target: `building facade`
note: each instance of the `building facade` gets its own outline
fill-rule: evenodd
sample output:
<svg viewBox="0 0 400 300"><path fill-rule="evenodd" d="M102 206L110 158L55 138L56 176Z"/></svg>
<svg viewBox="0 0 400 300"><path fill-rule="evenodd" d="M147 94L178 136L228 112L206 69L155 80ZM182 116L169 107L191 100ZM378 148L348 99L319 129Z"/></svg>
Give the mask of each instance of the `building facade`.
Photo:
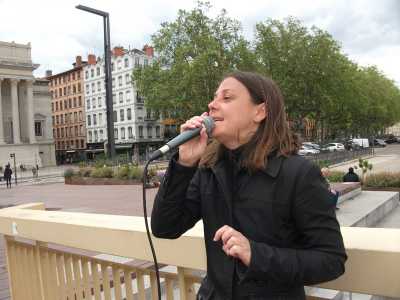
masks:
<svg viewBox="0 0 400 300"><path fill-rule="evenodd" d="M132 71L136 68L145 67L151 63L153 58L153 51L151 47L145 47L143 51L135 49L131 50L126 50L121 47L114 48L111 62L112 72L112 89L114 130L115 146L117 154L125 154L135 160L142 160L146 159L149 153L161 145L163 141L163 126L157 114L145 108L144 104L144 100L137 92L132 81ZM95 153L104 152L104 144L107 139L107 125L104 72L104 60L100 59L96 59L93 55L89 55L88 60L88 64L83 68L84 72L85 108L86 113L88 150L89 155L95 156Z"/></svg>
<svg viewBox="0 0 400 300"><path fill-rule="evenodd" d="M26 168L37 166L50 166L55 165L55 159L54 142L52 138L51 113L50 110L50 94L47 87L48 82L44 80L35 79L32 72L40 65L32 63L31 56L31 46L29 42L27 45L14 43L0 42L0 167L10 162L13 166L14 158L10 157L11 153L15 155L15 160L18 167L22 166Z"/></svg>
<svg viewBox="0 0 400 300"><path fill-rule="evenodd" d="M51 105L53 129L53 136L55 141L57 162L64 163L81 160L85 159L86 151L86 140L85 111L83 89L83 73L82 69L86 62L82 62L81 56L77 56L73 68L64 72L52 76L51 71L47 71L47 78L49 81L49 88L52 100Z"/></svg>
<svg viewBox="0 0 400 300"><path fill-rule="evenodd" d="M400 137L400 123L396 123L396 124L388 128L387 128L385 133L389 135L393 135L399 137Z"/></svg>

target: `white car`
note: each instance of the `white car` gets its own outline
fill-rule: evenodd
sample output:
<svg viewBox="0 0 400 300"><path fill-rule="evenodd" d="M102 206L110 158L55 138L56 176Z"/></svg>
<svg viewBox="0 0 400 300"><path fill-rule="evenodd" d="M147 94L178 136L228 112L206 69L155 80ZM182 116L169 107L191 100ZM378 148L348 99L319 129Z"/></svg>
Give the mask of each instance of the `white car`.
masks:
<svg viewBox="0 0 400 300"><path fill-rule="evenodd" d="M307 142L303 142L302 145L309 148L313 148L319 150L320 150L320 145L316 144L317 143Z"/></svg>
<svg viewBox="0 0 400 300"><path fill-rule="evenodd" d="M339 151L344 151L345 149L344 145L341 143L329 143L322 147L322 149L330 152Z"/></svg>
<svg viewBox="0 0 400 300"><path fill-rule="evenodd" d="M304 145L299 149L298 154L301 155L312 155L320 153L320 151L316 149L311 147L306 147L308 146Z"/></svg>

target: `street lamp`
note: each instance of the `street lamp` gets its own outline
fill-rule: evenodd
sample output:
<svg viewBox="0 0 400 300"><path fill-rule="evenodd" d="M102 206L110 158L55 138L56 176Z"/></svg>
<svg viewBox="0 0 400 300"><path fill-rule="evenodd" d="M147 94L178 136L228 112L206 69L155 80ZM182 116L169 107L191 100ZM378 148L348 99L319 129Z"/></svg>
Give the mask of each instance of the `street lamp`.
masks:
<svg viewBox="0 0 400 300"><path fill-rule="evenodd" d="M108 138L107 149L107 154L110 159L114 159L115 155L114 127L113 120L113 104L112 100L111 63L111 51L110 34L110 30L109 13L81 5L77 5L76 8L90 13L98 15L103 17L104 33L104 46L105 68L106 106L107 126L107 134Z"/></svg>
<svg viewBox="0 0 400 300"><path fill-rule="evenodd" d="M17 185L17 173L16 162L15 153L10 153L10 158L13 158L14 162L14 171L15 171L14 175L15 181L15 185Z"/></svg>

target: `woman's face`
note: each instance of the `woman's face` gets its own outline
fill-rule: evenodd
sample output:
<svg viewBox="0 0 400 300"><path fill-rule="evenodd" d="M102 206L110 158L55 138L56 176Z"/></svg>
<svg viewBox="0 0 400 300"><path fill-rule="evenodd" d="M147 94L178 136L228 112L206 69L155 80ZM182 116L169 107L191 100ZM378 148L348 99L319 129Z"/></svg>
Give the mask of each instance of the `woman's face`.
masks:
<svg viewBox="0 0 400 300"><path fill-rule="evenodd" d="M215 119L215 127L212 133L213 137L230 149L234 149L247 142L256 131L261 121L265 118L266 114L265 104L254 104L246 87L240 82L232 77L228 77L221 83L216 92L213 100L209 104L209 115Z"/></svg>

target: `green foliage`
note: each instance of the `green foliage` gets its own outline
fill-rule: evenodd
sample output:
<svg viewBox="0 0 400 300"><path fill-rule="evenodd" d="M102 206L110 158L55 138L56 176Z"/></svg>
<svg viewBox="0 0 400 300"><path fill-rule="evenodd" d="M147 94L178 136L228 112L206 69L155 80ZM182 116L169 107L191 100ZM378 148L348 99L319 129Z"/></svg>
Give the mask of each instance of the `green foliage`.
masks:
<svg viewBox="0 0 400 300"><path fill-rule="evenodd" d="M122 179L129 179L129 175L130 169L129 165L125 165L123 166L118 168L117 173L117 178Z"/></svg>
<svg viewBox="0 0 400 300"><path fill-rule="evenodd" d="M134 166L130 168L129 173L129 178L132 179L138 180L142 180L143 173L143 169L139 167L135 166Z"/></svg>
<svg viewBox="0 0 400 300"><path fill-rule="evenodd" d="M343 177L345 174L345 172L341 171L332 171L328 172L330 173L328 177L329 182L341 182L343 181Z"/></svg>
<svg viewBox="0 0 400 300"><path fill-rule="evenodd" d="M71 168L69 168L65 170L64 173L64 178L70 178L75 175L75 173L73 169Z"/></svg>
<svg viewBox="0 0 400 300"><path fill-rule="evenodd" d="M228 72L237 69L255 71L273 78L281 88L285 98L287 112L296 129L301 130L304 118L315 121L316 126L312 134L314 139L321 132L323 138L343 136L372 136L382 129L400 121L400 89L375 66L362 67L353 62L344 54L338 41L334 40L330 33L315 27L308 28L295 18L289 18L284 21L268 19L256 24L254 39L249 41L244 38L241 32L241 24L228 16L225 10L215 17L209 17L210 4L199 2L196 8L189 11L180 9L175 20L161 24L161 28L152 36L152 42L158 57L150 67L134 69L133 76L140 95L146 99L145 106L163 113L164 118L173 118L180 122L207 110L207 105L213 97L219 81Z"/></svg>
<svg viewBox="0 0 400 300"><path fill-rule="evenodd" d="M97 168L92 171L91 176L91 177L98 178L112 178L114 174L113 169L110 167L100 167L102 168Z"/></svg>
<svg viewBox="0 0 400 300"><path fill-rule="evenodd" d="M365 180L364 182L364 186L369 187L393 187L400 188L400 172L393 173L387 172L383 172L381 173L377 173L368 175Z"/></svg>
<svg viewBox="0 0 400 300"><path fill-rule="evenodd" d="M81 167L78 172L78 175L84 177L90 177L93 170L92 168L88 167Z"/></svg>
<svg viewBox="0 0 400 300"><path fill-rule="evenodd" d="M316 163L320 168L329 167L330 163L330 161L328 160L320 160L316 161Z"/></svg>

